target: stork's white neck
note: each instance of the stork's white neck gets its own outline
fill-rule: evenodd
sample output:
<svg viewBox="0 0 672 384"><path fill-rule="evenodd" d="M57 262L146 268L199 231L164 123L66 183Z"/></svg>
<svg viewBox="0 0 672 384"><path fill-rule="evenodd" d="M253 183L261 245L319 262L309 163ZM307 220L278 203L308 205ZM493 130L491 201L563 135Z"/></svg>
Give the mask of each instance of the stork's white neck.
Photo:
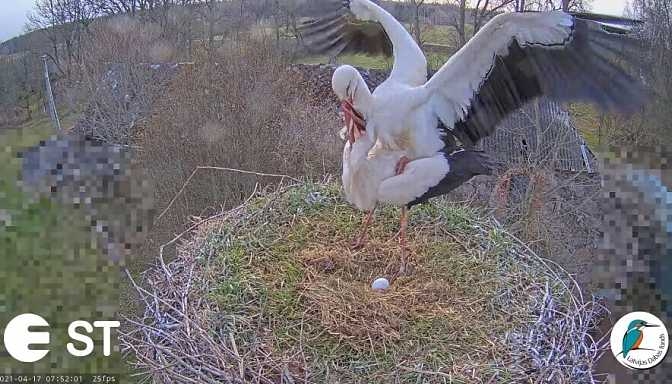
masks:
<svg viewBox="0 0 672 384"><path fill-rule="evenodd" d="M368 10L375 15L375 19L382 25L391 41L393 46L393 53L395 58L391 77L398 77L399 80L410 85L418 86L424 84L427 79L427 66L426 59L423 52L405 27L388 12L378 5L370 1L365 0L368 6Z"/></svg>
<svg viewBox="0 0 672 384"><path fill-rule="evenodd" d="M369 112L372 104L372 96L371 92L368 87L361 75L357 72L352 82L352 85L354 88L352 92L353 104L354 108L358 111L366 116Z"/></svg>

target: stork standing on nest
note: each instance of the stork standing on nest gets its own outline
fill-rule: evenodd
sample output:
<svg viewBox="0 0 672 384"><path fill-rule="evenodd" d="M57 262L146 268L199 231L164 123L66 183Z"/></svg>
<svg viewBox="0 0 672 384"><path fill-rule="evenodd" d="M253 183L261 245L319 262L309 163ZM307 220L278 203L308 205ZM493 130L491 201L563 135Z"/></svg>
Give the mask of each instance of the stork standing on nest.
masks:
<svg viewBox="0 0 672 384"><path fill-rule="evenodd" d="M394 56L392 71L387 79L372 93L357 70L348 65L337 68L332 79L332 87L340 101L348 124L355 125L348 132L353 150L356 142L354 134L367 136L371 145L368 156L374 157L381 153L397 153L399 157L394 174L404 173L409 162L418 159L435 157L439 152L449 153L460 147L471 148L481 139L493 133L496 127L505 117L531 100L545 96L560 102L577 101L590 102L605 110L629 114L638 110L646 99L647 93L642 83L615 63L632 63L639 46L635 40L621 33L615 25L628 24L628 20L584 14L573 15L560 11L537 13L504 13L493 18L427 81L427 60L422 51L402 24L380 6L369 0L324 0L325 16L302 24L300 28L302 41L313 51L333 55L348 52L381 53ZM402 232L405 228L406 210L402 209ZM453 172L460 172L456 165L446 165ZM609 21L608 29L598 21Z"/></svg>
<svg viewBox="0 0 672 384"><path fill-rule="evenodd" d="M400 275L406 274L407 256L406 231L408 209L433 197L447 193L463 184L475 176L490 174L495 164L483 152L469 149L458 149L445 147L432 156L408 161L403 172L399 170L399 160L405 156L405 151L401 150L378 151L374 156L369 155L374 145L364 130L364 126L352 120L360 118L349 114L355 110L345 110L346 127L341 133L346 142L343 151L343 167L342 180L347 200L361 210L368 211L354 247L359 247L363 245L366 228L371 223L375 207L378 202L392 203L403 207L399 235L399 241L401 246Z"/></svg>

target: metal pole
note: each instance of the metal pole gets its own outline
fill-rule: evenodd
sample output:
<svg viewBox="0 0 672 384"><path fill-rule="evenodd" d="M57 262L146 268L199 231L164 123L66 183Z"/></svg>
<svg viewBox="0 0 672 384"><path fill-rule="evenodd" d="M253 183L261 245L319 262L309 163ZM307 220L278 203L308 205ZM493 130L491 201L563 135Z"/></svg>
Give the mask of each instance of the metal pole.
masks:
<svg viewBox="0 0 672 384"><path fill-rule="evenodd" d="M581 144L580 149L581 147L581 152L584 162L585 165L589 174L592 174L593 172L588 155L587 150L587 148L585 142Z"/></svg>
<svg viewBox="0 0 672 384"><path fill-rule="evenodd" d="M46 93L48 101L49 114L55 129L60 133L61 131L61 127L54 99L49 76L48 64L47 62L48 56L43 54L42 58L44 63L44 73Z"/></svg>

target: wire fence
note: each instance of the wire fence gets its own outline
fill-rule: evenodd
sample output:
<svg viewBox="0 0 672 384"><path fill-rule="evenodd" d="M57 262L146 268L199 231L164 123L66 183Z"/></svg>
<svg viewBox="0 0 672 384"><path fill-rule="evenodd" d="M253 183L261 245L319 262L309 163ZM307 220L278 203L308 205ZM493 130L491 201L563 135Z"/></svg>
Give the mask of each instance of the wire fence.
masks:
<svg viewBox="0 0 672 384"><path fill-rule="evenodd" d="M598 161L587 146L568 112L562 105L551 100L542 98L531 103L506 118L492 135L483 139L480 144L480 148L506 164L544 166L562 171L595 173Z"/></svg>

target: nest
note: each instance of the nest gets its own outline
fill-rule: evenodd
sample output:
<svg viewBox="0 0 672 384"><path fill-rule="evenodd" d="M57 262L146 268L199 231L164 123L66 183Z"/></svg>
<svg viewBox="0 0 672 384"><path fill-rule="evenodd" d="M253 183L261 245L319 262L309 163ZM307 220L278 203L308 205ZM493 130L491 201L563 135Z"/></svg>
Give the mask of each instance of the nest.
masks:
<svg viewBox="0 0 672 384"><path fill-rule="evenodd" d="M546 382L561 383L596 382L592 368L605 349L605 341L592 338L607 310L593 299L585 298L574 280L562 268L539 256L481 211L440 200L412 210L409 238L414 273L394 280L390 289L382 293L371 291L370 284L376 277L389 276L398 268L400 249L394 236L397 229L398 210L388 206L378 211L365 248L354 252L349 248L362 216L340 198L337 185L328 183L302 184L254 194L242 206L206 219L196 219L192 228L161 248L157 265L143 273L135 285L143 311L140 316L128 316L121 337L122 350L142 381L165 382L291 383L364 382ZM167 264L163 259L163 247L178 244L177 258Z"/></svg>

